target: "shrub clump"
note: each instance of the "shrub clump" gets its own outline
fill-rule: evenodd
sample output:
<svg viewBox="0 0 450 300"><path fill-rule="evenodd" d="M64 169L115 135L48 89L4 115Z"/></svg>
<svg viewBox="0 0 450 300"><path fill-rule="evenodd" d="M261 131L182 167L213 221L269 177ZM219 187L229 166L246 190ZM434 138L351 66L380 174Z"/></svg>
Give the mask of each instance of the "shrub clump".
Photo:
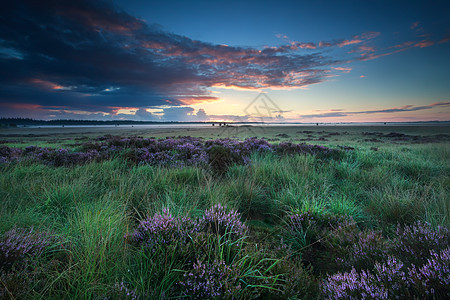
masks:
<svg viewBox="0 0 450 300"><path fill-rule="evenodd" d="M167 245L174 243L186 243L189 238L194 232L198 232L198 222L194 221L187 217L181 218L174 218L170 212L166 209L163 209L163 214L157 213L152 217L148 217L145 219L140 221L137 229L130 235L126 236L127 240L133 244L142 246L154 252L158 246Z"/></svg>
<svg viewBox="0 0 450 300"><path fill-rule="evenodd" d="M410 279L409 280L414 287L418 295L428 296L437 296L443 298L450 298L450 247L448 247L438 252L434 251L430 251L430 258L428 258L426 263L419 268L413 265L409 270Z"/></svg>
<svg viewBox="0 0 450 300"><path fill-rule="evenodd" d="M446 228L440 226L435 229L428 223L420 222L420 221L412 225L406 225L404 226L398 225L395 234L395 238L393 241L393 254L403 258L406 263L410 264L421 265L426 262L427 258L430 257L430 250L438 251L442 250L450 246L450 231Z"/></svg>
<svg viewBox="0 0 450 300"><path fill-rule="evenodd" d="M17 267L26 265L30 259L42 255L47 248L55 242L55 238L51 235L47 233L43 233L35 232L33 228L29 229L24 229L14 228L5 233L0 241L0 270L5 271L9 271L13 266Z"/></svg>
<svg viewBox="0 0 450 300"><path fill-rule="evenodd" d="M354 268L349 272L329 275L323 284L323 291L327 299L438 299L445 299L450 297L450 247L439 252L431 251L430 256L426 263L420 267L413 266L408 268L399 260L393 257L389 257L386 263L376 263L374 272L367 270L356 271Z"/></svg>
<svg viewBox="0 0 450 300"><path fill-rule="evenodd" d="M235 267L233 266L229 266L223 261L215 260L211 262L204 262L198 261L194 263L192 269L184 274L182 280L180 280L179 284L184 290L184 294L194 299L229 299L241 289L241 286L238 282L239 277Z"/></svg>
<svg viewBox="0 0 450 300"><path fill-rule="evenodd" d="M259 139L255 137L248 138L243 141L231 139L220 139L204 141L200 138L188 137L168 137L164 139L158 139L138 137L124 137L107 135L97 138L95 142L88 142L78 146L76 151L65 149L55 149L29 146L22 150L18 148L12 148L5 146L0 146L0 164L5 164L22 159L57 167L85 164L94 161L101 161L117 157L121 157L134 164L160 165L173 167L194 166L210 166L215 173L224 174L232 164L244 165L249 163L251 154L256 153L275 152L281 155L292 154L308 154L331 158L338 158L342 151L317 145L282 143L278 145L271 144L264 139Z"/></svg>
<svg viewBox="0 0 450 300"><path fill-rule="evenodd" d="M200 229L206 232L221 235L233 240L238 239L244 236L247 230L246 226L240 219L240 214L236 210L232 210L227 213L227 208L220 204L216 204L211 208L206 210L204 215L199 221L199 225Z"/></svg>
<svg viewBox="0 0 450 300"><path fill-rule="evenodd" d="M342 273L339 272L328 277L323 284L323 289L326 299L393 299L397 297L405 297L407 292L407 284L405 274L402 270L403 264L391 256L385 264L375 263L375 272L365 270L357 271L354 267L350 272Z"/></svg>
<svg viewBox="0 0 450 300"><path fill-rule="evenodd" d="M350 272L338 272L332 275L328 275L322 286L325 296L330 299L411 299L444 299L450 297L450 258L449 229L442 227L434 228L428 223L418 222L412 225L402 226L398 225L395 236L392 240L383 239L381 233L371 232L364 233L360 232L355 244L350 247L343 247L338 259L342 266L351 268ZM350 239L337 239L338 242L342 240L348 242ZM341 242L336 245L346 245Z"/></svg>
<svg viewBox="0 0 450 300"><path fill-rule="evenodd" d="M0 299L9 297L14 298L19 298L24 297L27 293L31 292L31 283L35 283L43 279L42 274L46 274L46 270L39 267L34 263L38 258L43 257L48 250L59 241L56 237L48 233L42 232L36 232L33 228L29 229L25 229L13 228L2 236L0 240L0 279L2 284L0 286ZM50 263L44 267L49 267Z"/></svg>

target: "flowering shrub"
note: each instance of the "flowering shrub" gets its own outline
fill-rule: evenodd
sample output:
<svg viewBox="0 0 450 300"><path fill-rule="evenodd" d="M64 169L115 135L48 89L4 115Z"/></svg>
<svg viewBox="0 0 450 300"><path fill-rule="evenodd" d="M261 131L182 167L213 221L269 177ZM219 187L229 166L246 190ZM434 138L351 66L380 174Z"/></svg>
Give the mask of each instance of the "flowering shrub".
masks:
<svg viewBox="0 0 450 300"><path fill-rule="evenodd" d="M153 216L140 221L137 229L131 234L125 237L131 243L137 245L143 245L149 249L153 249L157 246L174 243L177 244L185 244L192 241L192 236L202 232L208 234L217 234L225 236L229 239L234 240L244 237L247 229L244 223L240 221L240 214L234 210L227 212L225 207L218 204L206 210L204 216L198 220L193 220L187 217L179 218L174 218L165 208L162 214L157 213Z"/></svg>
<svg viewBox="0 0 450 300"><path fill-rule="evenodd" d="M199 226L201 230L224 236L226 235L229 238L234 239L238 239L244 236L247 231L247 227L240 219L240 213L234 210L227 212L226 208L220 204L218 204L205 211L204 217L199 220Z"/></svg>
<svg viewBox="0 0 450 300"><path fill-rule="evenodd" d="M223 249L227 249L227 253L233 257L240 255L244 255L240 246L244 244L240 239L246 238L247 227L240 220L240 214L233 210L228 211L224 206L218 204L206 210L204 216L198 219L191 219L186 217L178 218L174 217L166 210L139 222L138 228L130 235L126 237L133 244L142 247L144 251L149 250L157 257L165 257L169 251L171 259L180 263L179 269L187 270L177 286L185 296L202 299L221 298L230 298L241 289L238 281L241 268L237 265L227 265L218 255ZM221 243L215 243L219 235Z"/></svg>
<svg viewBox="0 0 450 300"><path fill-rule="evenodd" d="M194 299L232 299L234 294L239 291L241 287L238 281L238 273L234 266L227 266L224 261L215 260L212 262L204 262L198 261L193 264L192 270L186 272L179 284L184 290L184 294Z"/></svg>
<svg viewBox="0 0 450 300"><path fill-rule="evenodd" d="M405 226L397 225L396 236L393 242L393 253L399 257L403 257L405 263L417 265L421 265L426 262L427 258L430 257L430 250L438 251L442 250L450 246L450 231L444 227L433 228L429 223L418 222L409 226Z"/></svg>
<svg viewBox="0 0 450 300"><path fill-rule="evenodd" d="M380 232L372 231L367 231L363 232L359 232L356 237L353 244L341 250L344 251L344 255L336 258L336 261L341 264L341 266L348 268L354 268L358 270L365 269L372 269L376 261L383 261L389 254L389 247L387 241L383 237Z"/></svg>
<svg viewBox="0 0 450 300"><path fill-rule="evenodd" d="M409 269L410 281L414 287L418 295L422 295L425 297L436 297L444 299L450 299L450 247L448 247L438 252L434 251L430 251L430 257L424 265L418 268L414 265Z"/></svg>
<svg viewBox="0 0 450 300"><path fill-rule="evenodd" d="M49 246L55 241L55 238L49 234L45 233L39 233L34 231L33 228L29 229L22 229L14 228L4 234L0 241L0 270L7 271L11 269L15 265L25 265L30 258L40 256L46 249Z"/></svg>
<svg viewBox="0 0 450 300"><path fill-rule="evenodd" d="M338 273L327 277L322 286L326 298L331 299L437 299L445 299L450 297L450 248L446 248L438 253L432 250L430 254L431 256L423 266L419 267L413 266L407 269L402 262L393 257L388 257L387 262L381 264L376 262L374 272L362 270L358 273L354 267L351 272L343 273Z"/></svg>
<svg viewBox="0 0 450 300"><path fill-rule="evenodd" d="M4 163L8 163L12 161L17 160L22 154L22 150L18 148L12 148L5 146L1 146L0 149L0 164Z"/></svg>
<svg viewBox="0 0 450 300"><path fill-rule="evenodd" d="M198 227L197 222L185 217L180 219L174 218L167 209L164 209L162 214L156 213L153 217L149 217L144 220L141 220L137 229L130 235L125 237L132 243L144 246L152 251L155 251L155 247L168 244L186 242L190 234L198 231Z"/></svg>
<svg viewBox="0 0 450 300"><path fill-rule="evenodd" d="M406 280L405 274L402 270L403 264L391 256L385 264L375 264L375 273L365 270L358 272L354 267L350 272L344 273L339 272L333 275L328 276L322 287L326 298L327 299L388 299L403 298L407 296L408 290L408 283Z"/></svg>
<svg viewBox="0 0 450 300"><path fill-rule="evenodd" d="M43 269L36 268L36 265L31 263L32 260L42 256L58 239L48 233L36 232L32 229L23 229L13 228L2 236L0 240L0 299L19 298L25 297L29 291L32 282L37 281L36 277L45 272ZM45 266L51 266L51 263Z"/></svg>
<svg viewBox="0 0 450 300"><path fill-rule="evenodd" d="M4 146L0 147L0 163L8 163L22 158L43 163L52 166L69 166L88 163L92 161L101 161L119 155L131 162L138 164L142 163L154 165L174 166L178 167L188 165L200 166L209 164L215 172L222 174L233 164L248 164L250 160L250 155L255 152L275 152L281 155L292 154L307 154L330 157L338 157L341 150L327 148L323 146L302 144L282 143L278 145L272 145L264 139L248 138L243 141L231 139L221 139L204 141L200 138L184 137L159 139L136 137L107 136L97 137L95 142L85 143L78 147L78 151L73 152L66 149L54 149L31 146L27 147L23 150Z"/></svg>

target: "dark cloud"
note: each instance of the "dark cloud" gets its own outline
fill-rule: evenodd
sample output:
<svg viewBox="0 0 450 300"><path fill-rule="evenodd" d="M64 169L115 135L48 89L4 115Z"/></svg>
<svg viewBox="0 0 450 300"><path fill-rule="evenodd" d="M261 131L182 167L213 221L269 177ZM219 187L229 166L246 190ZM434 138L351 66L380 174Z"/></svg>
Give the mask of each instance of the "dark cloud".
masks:
<svg viewBox="0 0 450 300"><path fill-rule="evenodd" d="M45 1L24 0L4 2L0 15L0 103L10 111L35 105L41 110L51 110L50 114L57 114L53 110L61 110L66 115L72 112L81 111L99 115L110 114L117 117L117 111L121 108L139 109L136 118L154 118L144 109L168 106L180 106L220 100L207 89L216 86L251 89L274 88L280 89L306 86L322 82L329 78L334 66L348 61L325 56L320 49L328 47L358 47L362 60L372 59L389 54L366 53L370 48L362 46L380 34L372 32L356 35L351 38L317 43L290 42L286 45L261 49L210 44L162 30L159 26L151 25L125 12L109 1L93 0L49 0ZM183 118L192 114L184 108L167 112L167 117L175 117L175 112ZM415 43L416 47L430 46L432 42L426 40ZM207 117L200 112L199 119Z"/></svg>
<svg viewBox="0 0 450 300"><path fill-rule="evenodd" d="M338 62L317 54L298 55L291 52L299 48L316 48L312 43L298 43L293 46L283 46L275 49L269 48L261 50L250 48L209 44L182 36L163 31L157 26L152 26L124 12L109 2L80 0L76 1L12 1L2 7L0 15L0 78L1 102L32 103L43 107L62 106L75 110L93 111L109 113L118 107L153 107L165 105L181 105L218 100L206 88L213 86L234 86L252 89L268 87L297 87L325 81L325 67Z"/></svg>

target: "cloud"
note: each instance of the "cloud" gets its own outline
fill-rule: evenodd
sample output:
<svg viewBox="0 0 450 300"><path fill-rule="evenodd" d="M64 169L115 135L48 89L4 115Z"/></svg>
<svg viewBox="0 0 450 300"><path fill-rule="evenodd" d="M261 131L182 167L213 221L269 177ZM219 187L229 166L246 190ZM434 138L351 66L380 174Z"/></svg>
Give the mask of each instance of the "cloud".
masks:
<svg viewBox="0 0 450 300"><path fill-rule="evenodd" d="M221 101L210 91L210 87L218 87L258 91L267 88L276 90L302 88L329 80L332 69L348 73L352 68L338 66L352 61L373 59L405 50L413 44L391 51L379 51L369 44L380 32L367 32L344 39L315 43L311 42L290 41L287 36L279 35L287 44L262 48L230 46L208 43L162 30L160 26L150 24L125 12L109 1L95 0L60 1L40 1L25 0L10 2L2 7L0 29L0 103L4 107L0 116L10 115L21 111L13 103L20 104L34 111L38 116L45 115L46 109L51 116L67 115L126 117L116 112L125 106L136 110L135 118L157 118L162 116L153 115L145 109L172 106L174 110L166 109L162 118L207 118L203 113L195 113L186 109L188 105ZM333 47L337 49L355 46L359 57L347 57L348 51L340 57L331 53L328 48ZM431 46L431 40L413 42L416 47Z"/></svg>
<svg viewBox="0 0 450 300"><path fill-rule="evenodd" d="M449 33L447 34L440 40L439 41L438 43L440 44L449 42L450 40L450 35Z"/></svg>
<svg viewBox="0 0 450 300"><path fill-rule="evenodd" d="M355 39L351 40L345 40L337 44L338 47L342 47L355 44L358 44L362 42L362 40L358 39Z"/></svg>
<svg viewBox="0 0 450 300"><path fill-rule="evenodd" d="M207 43L161 30L159 26L151 25L121 10L109 2L80 0L76 1L53 1L38 3L31 1L12 2L3 8L0 29L0 62L2 70L9 70L0 74L1 101L39 104L43 108L64 104L68 109L107 113L126 102L128 107L158 107L166 105L176 106L219 101L207 88L218 86L257 90L263 88L285 89L302 87L327 80L326 69L340 62L338 60L315 53L299 54L300 49L317 49L314 43L293 42L277 47L268 47L261 50L249 47L237 47Z"/></svg>
<svg viewBox="0 0 450 300"><path fill-rule="evenodd" d="M422 40L424 41L420 41L413 46L423 48L427 47L432 46L436 43L435 42L427 40Z"/></svg>
<svg viewBox="0 0 450 300"><path fill-rule="evenodd" d="M341 117L345 117L353 115L368 114L391 113L407 112L431 109L437 107L450 107L450 102L438 102L430 104L420 106L406 105L392 108L376 110L356 111L350 112L352 111L342 111L338 112L334 111L322 113L314 114L300 115L301 118L318 118Z"/></svg>
<svg viewBox="0 0 450 300"><path fill-rule="evenodd" d="M342 71L344 73L348 73L353 69L350 67L333 67L331 68L335 70Z"/></svg>
<svg viewBox="0 0 450 300"><path fill-rule="evenodd" d="M417 22L413 22L410 27L411 30L413 30L419 26L420 22L416 21Z"/></svg>
<svg viewBox="0 0 450 300"><path fill-rule="evenodd" d="M143 108L139 108L135 113L135 117L136 115L137 119L145 121L151 121L160 119L157 116Z"/></svg>

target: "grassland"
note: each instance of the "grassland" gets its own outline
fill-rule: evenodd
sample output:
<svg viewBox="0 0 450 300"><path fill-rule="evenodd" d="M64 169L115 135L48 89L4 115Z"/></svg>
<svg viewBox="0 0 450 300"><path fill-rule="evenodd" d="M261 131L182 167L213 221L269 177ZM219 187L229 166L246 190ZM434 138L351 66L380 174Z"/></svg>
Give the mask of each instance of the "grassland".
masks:
<svg viewBox="0 0 450 300"><path fill-rule="evenodd" d="M346 279L335 280L332 274L367 271L377 277L377 283L388 295L403 298L446 298L450 292L445 284L450 274L438 275L422 287L414 281L426 282L422 271L413 269L427 266L427 260L434 257L429 251L434 250L439 257L438 262L448 269L450 262L441 257L450 249L450 126L321 126L255 127L161 129L137 128L23 128L2 130L0 137L4 146L23 148L31 145L78 150L99 135L141 136L146 137L189 136L213 139L229 137L239 139L256 136L275 144L285 142L318 144L343 151L339 158L325 158L308 154L284 155L268 152L251 154L249 164L232 164L220 175L207 165L176 167L132 163L120 156L106 160L68 167L55 167L28 160L0 165L0 232L3 245L14 228L33 228L33 234L15 234L32 242L48 235L45 250L32 252L24 259L17 250L16 261L9 265L7 256L2 253L0 298L115 299L150 298L228 298L297 299L350 298L348 291L337 291ZM401 282L401 272L405 272L408 283L397 288L384 284L377 263L392 266L392 257L403 262L390 281ZM150 234L143 220L155 228ZM413 261L406 256L419 257L423 260ZM145 226L146 233L137 239ZM217 204L228 207L221 211ZM361 287L356 292L367 292ZM431 288L435 294L427 295Z"/></svg>

